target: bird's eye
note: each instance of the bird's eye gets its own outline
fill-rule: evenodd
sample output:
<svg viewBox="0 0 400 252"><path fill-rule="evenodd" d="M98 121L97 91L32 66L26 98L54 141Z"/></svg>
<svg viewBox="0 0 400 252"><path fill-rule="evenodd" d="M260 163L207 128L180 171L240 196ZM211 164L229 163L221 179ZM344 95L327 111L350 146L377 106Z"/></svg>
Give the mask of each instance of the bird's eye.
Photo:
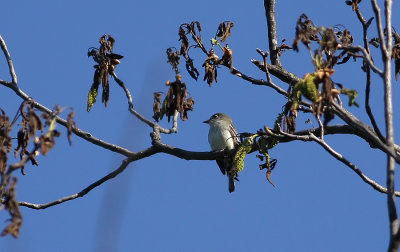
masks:
<svg viewBox="0 0 400 252"><path fill-rule="evenodd" d="M213 116L214 119L218 118L218 115L216 114L214 115Z"/></svg>

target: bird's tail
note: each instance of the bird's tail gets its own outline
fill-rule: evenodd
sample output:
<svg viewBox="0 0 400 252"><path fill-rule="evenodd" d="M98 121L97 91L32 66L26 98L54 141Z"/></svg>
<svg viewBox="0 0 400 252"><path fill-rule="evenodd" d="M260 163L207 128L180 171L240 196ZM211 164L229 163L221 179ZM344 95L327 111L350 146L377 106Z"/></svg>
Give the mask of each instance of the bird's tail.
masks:
<svg viewBox="0 0 400 252"><path fill-rule="evenodd" d="M235 183L234 178L233 178L230 176L228 176L229 182L229 191L230 193L234 192L235 188Z"/></svg>

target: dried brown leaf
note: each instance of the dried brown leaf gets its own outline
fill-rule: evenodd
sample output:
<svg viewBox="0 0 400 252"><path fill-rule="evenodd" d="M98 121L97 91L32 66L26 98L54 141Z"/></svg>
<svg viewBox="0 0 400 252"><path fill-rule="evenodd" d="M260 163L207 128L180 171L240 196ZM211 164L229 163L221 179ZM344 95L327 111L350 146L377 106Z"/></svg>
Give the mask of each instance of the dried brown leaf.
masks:
<svg viewBox="0 0 400 252"><path fill-rule="evenodd" d="M159 92L155 92L154 95L153 112L153 118L158 122L160 120L161 116L161 102L162 94Z"/></svg>
<svg viewBox="0 0 400 252"><path fill-rule="evenodd" d="M7 159L8 159L6 151L4 149L0 149L0 175L4 175L5 171L6 173L7 163Z"/></svg>
<svg viewBox="0 0 400 252"><path fill-rule="evenodd" d="M10 135L11 127L12 127L10 124L9 119L5 112L0 108L1 113L0 118L0 149L2 149L7 153L11 151L12 147L12 139Z"/></svg>
<svg viewBox="0 0 400 252"><path fill-rule="evenodd" d="M186 62L186 67L187 71L193 79L197 80L199 76L199 73L195 66L194 67L193 60L191 58L187 57Z"/></svg>
<svg viewBox="0 0 400 252"><path fill-rule="evenodd" d="M360 0L355 0L349 1L351 0L346 0L345 3L350 6L352 6L352 10L354 11L358 8L358 4L362 1Z"/></svg>
<svg viewBox="0 0 400 252"><path fill-rule="evenodd" d="M17 136L17 141L18 145L16 148L14 152L14 156L17 157L19 151L20 154L20 158L22 159L22 156L28 145L29 141L29 137L27 133L24 129L25 128L22 128L18 131Z"/></svg>
<svg viewBox="0 0 400 252"><path fill-rule="evenodd" d="M27 124L28 134L29 137L34 137L37 130L41 131L43 129L43 125L40 118L31 106L28 106L28 111L27 115L25 119Z"/></svg>
<svg viewBox="0 0 400 252"><path fill-rule="evenodd" d="M60 133L56 130L51 130L46 133L46 134L41 136L39 139L39 143L41 152L44 156L48 154L49 151L53 148L55 143L55 139L53 138L60 136Z"/></svg>
<svg viewBox="0 0 400 252"><path fill-rule="evenodd" d="M183 110L180 115L181 115L181 119L184 121L188 120L188 111L193 111L194 107L194 103L195 103L194 99L191 97L190 97L184 102L183 106Z"/></svg>
<svg viewBox="0 0 400 252"><path fill-rule="evenodd" d="M186 56L189 48L189 41L186 35L186 33L182 26L183 26L182 24L179 28L178 36L179 34L179 40L177 41L181 41L181 45L180 54Z"/></svg>
<svg viewBox="0 0 400 252"><path fill-rule="evenodd" d="M234 23L230 21L223 21L225 22L221 22L219 25L215 36L220 38L218 39L222 42L226 41L226 40L231 34L231 29L234 25Z"/></svg>
<svg viewBox="0 0 400 252"><path fill-rule="evenodd" d="M351 34L349 30L345 29L345 30L337 32L336 35L340 41L341 45L344 46L348 46L352 45L353 41L353 36Z"/></svg>
<svg viewBox="0 0 400 252"><path fill-rule="evenodd" d="M210 87L214 81L217 82L217 65L220 64L221 60L219 58L215 53L213 49L211 49L208 56L202 66L205 68L205 74L203 80L206 80Z"/></svg>
<svg viewBox="0 0 400 252"><path fill-rule="evenodd" d="M266 174L266 177L270 184L274 186L275 188L275 184L271 181L271 178L272 170L268 170Z"/></svg>
<svg viewBox="0 0 400 252"><path fill-rule="evenodd" d="M193 21L188 27L188 33L189 31L192 35L193 40L197 42L195 43L202 44L202 39L200 33L202 29L199 21Z"/></svg>
<svg viewBox="0 0 400 252"><path fill-rule="evenodd" d="M4 193L4 201L2 202L4 206L6 211L8 211L11 217L11 223L2 231L1 236L5 236L9 234L16 238L19 236L19 231L22 224L22 215L19 209L19 207L18 203L16 199L16 186L17 180L14 176L11 181L13 182L7 184L7 187Z"/></svg>
<svg viewBox="0 0 400 252"><path fill-rule="evenodd" d="M178 67L180 63L180 56L176 49L177 48L169 48L166 50L168 61L168 63L171 64L172 68L174 69L176 73L179 73ZM173 50L174 49L176 50Z"/></svg>
<svg viewBox="0 0 400 252"><path fill-rule="evenodd" d="M222 63L230 68L231 71L233 67L233 65L232 51L228 46L228 44L226 44L226 45L223 49Z"/></svg>
<svg viewBox="0 0 400 252"><path fill-rule="evenodd" d="M76 128L76 121L75 123L74 118L75 114L74 111L72 111L68 114L67 121L67 136L69 144L70 145L72 145L72 131L75 126Z"/></svg>
<svg viewBox="0 0 400 252"><path fill-rule="evenodd" d="M333 55L337 49L338 43L336 39L336 35L333 29L329 28L328 28L323 32L321 40L319 42L321 49L328 53L328 54Z"/></svg>
<svg viewBox="0 0 400 252"><path fill-rule="evenodd" d="M112 36L108 34L104 34L99 41L100 45L99 49L95 48L89 48L88 53L88 57L92 57L98 64L94 66L96 70L95 71L93 83L89 92L88 96L87 111L89 112L96 100L98 87L101 83L103 88L102 95L102 101L106 107L109 100L109 74L113 73L115 68L120 62L123 56L112 52L115 40Z"/></svg>
<svg viewBox="0 0 400 252"><path fill-rule="evenodd" d="M318 34L318 29L312 21L304 14L302 14L299 18L296 25L296 34L292 46L295 51L299 51L298 44L300 42L302 42L309 50L311 41L319 41Z"/></svg>

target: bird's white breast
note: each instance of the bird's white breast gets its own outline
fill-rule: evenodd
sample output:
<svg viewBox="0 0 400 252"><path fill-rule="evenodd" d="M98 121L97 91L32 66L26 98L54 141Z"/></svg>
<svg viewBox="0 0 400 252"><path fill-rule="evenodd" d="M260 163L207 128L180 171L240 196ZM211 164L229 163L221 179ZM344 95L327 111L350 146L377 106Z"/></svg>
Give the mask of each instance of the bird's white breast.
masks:
<svg viewBox="0 0 400 252"><path fill-rule="evenodd" d="M209 129L208 139L212 150L222 150L226 148L229 149L234 149L234 142L229 130L223 130L219 124L212 124L214 125L210 125L210 131Z"/></svg>

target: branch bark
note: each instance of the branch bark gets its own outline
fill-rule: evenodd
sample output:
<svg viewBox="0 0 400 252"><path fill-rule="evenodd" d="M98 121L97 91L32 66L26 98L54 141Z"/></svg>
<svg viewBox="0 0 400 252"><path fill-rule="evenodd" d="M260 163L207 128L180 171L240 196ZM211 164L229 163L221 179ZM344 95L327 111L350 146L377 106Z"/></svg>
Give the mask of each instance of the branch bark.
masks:
<svg viewBox="0 0 400 252"><path fill-rule="evenodd" d="M379 36L381 53L384 66L384 74L383 78L384 86L384 108L386 132L386 144L389 149L394 149L394 135L393 116L391 72L392 64L391 60L392 50L392 24L391 20L392 12L392 0L385 0L385 9L386 27L384 28L382 24L381 12L376 0L371 0L376 19L377 28ZM392 155L387 155L387 180L386 182L388 190L387 199L389 220L390 222L390 234L389 251L398 251L400 245L399 228L399 222L395 202L395 195L394 191L395 179L395 161ZM386 31L386 41L384 34Z"/></svg>
<svg viewBox="0 0 400 252"><path fill-rule="evenodd" d="M276 17L275 12L275 0L264 0L264 4L266 16L268 31L268 39L269 43L270 57L272 65L281 66L279 55L278 43L277 36Z"/></svg>

